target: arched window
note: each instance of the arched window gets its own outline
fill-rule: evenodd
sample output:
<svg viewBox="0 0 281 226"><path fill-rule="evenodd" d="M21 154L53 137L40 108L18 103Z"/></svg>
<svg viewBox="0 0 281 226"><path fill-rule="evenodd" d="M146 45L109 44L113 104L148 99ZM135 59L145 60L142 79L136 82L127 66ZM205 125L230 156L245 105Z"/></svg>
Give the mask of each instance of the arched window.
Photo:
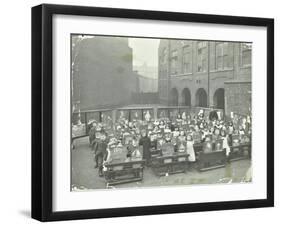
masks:
<svg viewBox="0 0 281 226"><path fill-rule="evenodd" d="M182 92L182 105L185 106L191 106L191 94L189 89L188 88L184 88Z"/></svg>
<svg viewBox="0 0 281 226"><path fill-rule="evenodd" d="M220 109L224 109L225 107L225 92L223 88L220 88L216 90L213 97L214 107Z"/></svg>
<svg viewBox="0 0 281 226"><path fill-rule="evenodd" d="M199 88L196 93L196 106L203 107L207 107L207 95L206 91L202 88Z"/></svg>

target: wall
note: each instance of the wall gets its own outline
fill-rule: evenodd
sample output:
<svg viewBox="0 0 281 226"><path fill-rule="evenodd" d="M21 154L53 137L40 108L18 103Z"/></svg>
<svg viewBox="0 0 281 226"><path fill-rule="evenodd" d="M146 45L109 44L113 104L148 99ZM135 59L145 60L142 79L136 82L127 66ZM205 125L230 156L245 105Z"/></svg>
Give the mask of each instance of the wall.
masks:
<svg viewBox="0 0 281 226"><path fill-rule="evenodd" d="M249 82L227 82L225 85L226 106L226 115L230 115L231 112L235 112L244 115L250 115L251 109L251 83Z"/></svg>
<svg viewBox="0 0 281 226"><path fill-rule="evenodd" d="M174 99L171 93L172 90L178 93L178 104L183 106L185 102L185 98L183 95L183 90L188 89L190 93L192 106L198 106L198 89L203 90L207 95L207 100L204 102L209 106L219 108L216 104L215 95L218 89L226 89L225 82L236 80L251 82L251 65L246 66L242 66L241 60L242 56L240 43L236 43L228 42L224 49L227 55L223 68L218 68L216 54L217 54L216 47L219 44L224 45L224 43L211 41L205 42L193 40L161 40L158 51L159 59L159 75L160 79L159 84L159 94L160 98L164 103L173 102ZM184 69L184 52L187 47L189 48L189 66L187 70ZM235 109L238 111L244 111L245 106L243 102L239 102ZM200 63L200 59L198 50L201 43L204 49L201 54L204 63ZM226 96L234 94L234 92L225 92L225 99L231 99L236 98L233 96ZM227 108L228 102L224 102ZM233 107L229 106L229 110ZM173 59L177 59L174 62Z"/></svg>
<svg viewBox="0 0 281 226"><path fill-rule="evenodd" d="M80 109L83 110L101 108L105 108L113 106L118 106L124 104L129 104L132 93L136 91L137 87L137 78L132 68L132 50L128 45L128 39L126 38L106 37L98 37L84 39L80 42L78 51L74 62L75 72L73 76L74 78L74 94L79 95L78 97L74 95L74 100L80 99Z"/></svg>
<svg viewBox="0 0 281 226"><path fill-rule="evenodd" d="M139 75L139 88L140 92L158 92L158 67L156 66L150 66L145 63L143 65L133 66L134 71L136 71Z"/></svg>
<svg viewBox="0 0 281 226"><path fill-rule="evenodd" d="M1 5L1 32L0 41L2 45L0 58L2 79L0 92L2 99L0 115L1 119L1 162L0 166L1 178L0 194L1 200L0 206L1 218L1 225L9 226L16 225L43 225L37 221L30 219L30 200L31 142L31 118L30 114L31 110L30 50L31 46L30 13L30 7L44 1L32 0L26 1L16 0L14 1L3 1ZM185 0L161 1L160 5L158 1L145 0L141 1L119 0L49 0L44 2L59 4L86 5L125 8L137 8L151 10L178 11L197 13L227 14L231 15L265 17L275 17L275 59L276 63L275 76L275 122L275 155L276 163L281 159L281 145L279 141L281 136L281 117L281 106L280 102L281 90L278 86L281 82L281 68L280 64L281 56L281 22L280 5L278 1L270 0L257 2L240 0L233 2L227 2L223 0L204 1L200 0L189 2ZM255 209L205 212L182 214L157 215L153 216L117 218L49 223L47 224L65 226L77 225L81 226L88 225L116 226L156 225L167 226L184 224L200 226L205 225L227 226L248 225L276 225L280 222L281 202L281 165L275 164L275 188L276 192L275 199L276 207Z"/></svg>
<svg viewBox="0 0 281 226"><path fill-rule="evenodd" d="M154 78L151 78L143 76L139 73L139 72L137 73L141 75L138 76L139 84L139 92L158 92L158 79Z"/></svg>
<svg viewBox="0 0 281 226"><path fill-rule="evenodd" d="M138 93L134 93L132 96L132 103L137 104L145 105L148 104L157 104L159 103L159 99L158 94L157 92L142 92Z"/></svg>

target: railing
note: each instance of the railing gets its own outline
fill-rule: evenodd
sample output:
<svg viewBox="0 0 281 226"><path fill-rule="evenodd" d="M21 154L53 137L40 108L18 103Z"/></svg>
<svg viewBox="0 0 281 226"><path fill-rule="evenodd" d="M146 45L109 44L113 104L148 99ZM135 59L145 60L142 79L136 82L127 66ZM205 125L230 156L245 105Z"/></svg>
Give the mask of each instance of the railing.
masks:
<svg viewBox="0 0 281 226"><path fill-rule="evenodd" d="M184 111L192 116L197 114L202 108L207 116L211 111L215 110L220 113L221 118L224 117L222 109L207 108L199 107L177 106L163 106L147 105L145 106L131 106L113 109L102 109L85 111L77 112L72 113L72 138L77 138L87 136L90 128L89 123L95 120L96 122L105 124L109 128L113 129L114 123L118 121L120 117L127 119L128 121L141 120L145 120L145 115L149 112L151 118L149 119L153 120L161 118L168 118L172 119L176 118L178 113L182 114Z"/></svg>

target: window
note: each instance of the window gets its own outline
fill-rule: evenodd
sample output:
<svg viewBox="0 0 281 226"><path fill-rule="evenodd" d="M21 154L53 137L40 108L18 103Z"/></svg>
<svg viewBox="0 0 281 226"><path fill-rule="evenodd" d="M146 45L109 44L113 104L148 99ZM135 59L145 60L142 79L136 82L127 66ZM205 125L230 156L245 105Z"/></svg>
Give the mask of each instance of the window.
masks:
<svg viewBox="0 0 281 226"><path fill-rule="evenodd" d="M163 67L159 69L159 75L163 77L167 74L167 72L166 68Z"/></svg>
<svg viewBox="0 0 281 226"><path fill-rule="evenodd" d="M171 53L171 74L177 74L177 66L178 54L177 50L173 50Z"/></svg>
<svg viewBox="0 0 281 226"><path fill-rule="evenodd" d="M226 42L224 42L223 45L223 68L230 68L230 60L229 53L228 48L229 50L229 44Z"/></svg>
<svg viewBox="0 0 281 226"><path fill-rule="evenodd" d="M252 44L248 43L241 43L241 66L243 67L251 65L251 61L252 49Z"/></svg>
<svg viewBox="0 0 281 226"><path fill-rule="evenodd" d="M184 46L183 49L183 57L182 61L183 73L192 73L192 57L191 46L187 45L189 46Z"/></svg>
<svg viewBox="0 0 281 226"><path fill-rule="evenodd" d="M226 42L218 42L217 44L216 42L216 47L215 51L216 55L216 69L218 70L222 70L228 68L229 68L229 64L228 47L228 43Z"/></svg>
<svg viewBox="0 0 281 226"><path fill-rule="evenodd" d="M198 42L197 45L197 71L200 72L205 72L207 69L207 42Z"/></svg>
<svg viewBox="0 0 281 226"><path fill-rule="evenodd" d="M217 43L216 46L216 69L219 70L223 69L223 43Z"/></svg>

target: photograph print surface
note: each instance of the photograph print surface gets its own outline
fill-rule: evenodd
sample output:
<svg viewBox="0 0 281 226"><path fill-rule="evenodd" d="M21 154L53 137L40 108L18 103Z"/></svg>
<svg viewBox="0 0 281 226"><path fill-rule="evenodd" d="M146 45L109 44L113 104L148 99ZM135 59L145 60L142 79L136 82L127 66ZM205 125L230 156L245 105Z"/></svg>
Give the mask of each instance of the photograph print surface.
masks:
<svg viewBox="0 0 281 226"><path fill-rule="evenodd" d="M252 182L251 139L251 118L252 43L215 40L171 39L136 37L127 37L80 34L72 34L70 38L71 48L71 138L71 191L91 190L96 189L159 187L164 186L193 186L219 184L248 183Z"/></svg>

